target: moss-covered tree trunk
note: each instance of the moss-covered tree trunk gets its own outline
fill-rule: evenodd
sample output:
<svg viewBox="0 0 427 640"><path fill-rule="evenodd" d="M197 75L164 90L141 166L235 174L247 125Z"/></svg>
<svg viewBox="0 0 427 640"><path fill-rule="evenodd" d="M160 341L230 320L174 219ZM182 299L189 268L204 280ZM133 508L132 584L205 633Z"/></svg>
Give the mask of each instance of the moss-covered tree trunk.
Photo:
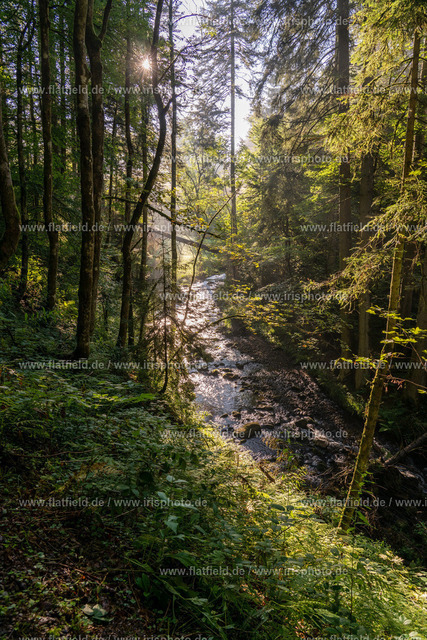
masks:
<svg viewBox="0 0 427 640"><path fill-rule="evenodd" d="M374 192L374 156L370 152L362 157L360 192L360 215L359 220L361 226L365 226L369 221L371 214ZM368 358L370 352L369 329L369 315L367 311L370 307L370 295L369 290L366 290L359 301L358 310L359 314L358 333L358 350L357 352L359 357ZM367 376L367 369L357 369L355 373L355 384L357 390L366 382ZM361 241L362 245L367 243L370 235L368 231L363 231Z"/></svg>

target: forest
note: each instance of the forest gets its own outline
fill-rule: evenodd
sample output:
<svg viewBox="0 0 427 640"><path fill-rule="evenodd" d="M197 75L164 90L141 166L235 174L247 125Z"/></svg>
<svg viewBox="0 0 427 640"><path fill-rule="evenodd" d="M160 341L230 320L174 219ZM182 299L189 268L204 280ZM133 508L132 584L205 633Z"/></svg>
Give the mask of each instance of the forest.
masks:
<svg viewBox="0 0 427 640"><path fill-rule="evenodd" d="M417 0L1 0L0 13L0 640L427 640L427 2Z"/></svg>

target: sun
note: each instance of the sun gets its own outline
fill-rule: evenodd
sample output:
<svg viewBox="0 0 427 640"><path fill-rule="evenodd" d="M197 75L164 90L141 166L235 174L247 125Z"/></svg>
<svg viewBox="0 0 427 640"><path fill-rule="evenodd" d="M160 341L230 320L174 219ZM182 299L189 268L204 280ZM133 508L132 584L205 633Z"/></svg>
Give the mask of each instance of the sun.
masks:
<svg viewBox="0 0 427 640"><path fill-rule="evenodd" d="M149 71L151 68L151 62L149 57L144 57L141 61L140 66L142 70L143 71Z"/></svg>

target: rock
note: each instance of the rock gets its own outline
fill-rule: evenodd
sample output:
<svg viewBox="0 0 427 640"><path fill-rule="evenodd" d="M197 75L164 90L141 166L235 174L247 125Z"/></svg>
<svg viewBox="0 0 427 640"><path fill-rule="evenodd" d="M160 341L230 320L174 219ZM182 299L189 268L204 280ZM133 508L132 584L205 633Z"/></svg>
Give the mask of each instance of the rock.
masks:
<svg viewBox="0 0 427 640"><path fill-rule="evenodd" d="M313 441L313 443L317 446L321 448L329 448L330 442L325 436L316 436Z"/></svg>
<svg viewBox="0 0 427 640"><path fill-rule="evenodd" d="M240 378L239 374L230 372L228 372L222 375L224 379L234 381L239 379Z"/></svg>
<svg viewBox="0 0 427 640"><path fill-rule="evenodd" d="M260 435L262 428L259 422L250 422L237 428L234 432L236 436L240 439L244 438L247 439L255 437Z"/></svg>
<svg viewBox="0 0 427 640"><path fill-rule="evenodd" d="M308 424L308 421L305 417L296 419L294 423L296 427L302 429L306 428Z"/></svg>
<svg viewBox="0 0 427 640"><path fill-rule="evenodd" d="M242 369L244 368L244 363L240 362L237 362L236 365L237 368L241 370Z"/></svg>
<svg viewBox="0 0 427 640"><path fill-rule="evenodd" d="M210 373L212 374L210 375L218 376L220 374L220 370L218 369L213 369Z"/></svg>
<svg viewBox="0 0 427 640"><path fill-rule="evenodd" d="M335 441L329 441L328 445L328 449L329 449L334 452L341 451L345 448L343 444L339 442Z"/></svg>
<svg viewBox="0 0 427 640"><path fill-rule="evenodd" d="M221 419L226 418L228 417L228 413L224 413L226 414L222 414L220 417Z"/></svg>
<svg viewBox="0 0 427 640"><path fill-rule="evenodd" d="M241 412L239 411L232 411L232 416L235 418L240 419L241 417Z"/></svg>

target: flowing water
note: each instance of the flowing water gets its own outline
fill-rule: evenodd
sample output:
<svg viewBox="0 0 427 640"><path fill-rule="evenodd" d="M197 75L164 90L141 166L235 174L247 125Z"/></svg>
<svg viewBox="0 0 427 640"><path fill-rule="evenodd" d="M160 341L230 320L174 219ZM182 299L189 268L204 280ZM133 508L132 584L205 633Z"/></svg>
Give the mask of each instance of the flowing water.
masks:
<svg viewBox="0 0 427 640"><path fill-rule="evenodd" d="M186 328L197 336L194 340L203 344L204 356L186 362L194 388L196 405L206 414L206 421L228 438L232 437L258 461L276 461L279 452L287 450L287 456L281 456L280 466L286 466L291 458L306 470L306 480L313 488L341 475L345 483L346 470L353 465L361 433L361 423L344 412L327 397L307 373L279 363L270 368L263 352L273 348L262 345L260 354L253 356L251 349L241 350L239 340L226 335L220 321L221 313L216 301L217 293L225 278L224 273L193 284ZM426 490L425 476L416 464L410 472L407 467L401 472L409 475ZM396 451L396 445L389 445L390 455ZM252 423L256 425L248 432L244 427ZM184 314L184 305L180 310L181 319Z"/></svg>

